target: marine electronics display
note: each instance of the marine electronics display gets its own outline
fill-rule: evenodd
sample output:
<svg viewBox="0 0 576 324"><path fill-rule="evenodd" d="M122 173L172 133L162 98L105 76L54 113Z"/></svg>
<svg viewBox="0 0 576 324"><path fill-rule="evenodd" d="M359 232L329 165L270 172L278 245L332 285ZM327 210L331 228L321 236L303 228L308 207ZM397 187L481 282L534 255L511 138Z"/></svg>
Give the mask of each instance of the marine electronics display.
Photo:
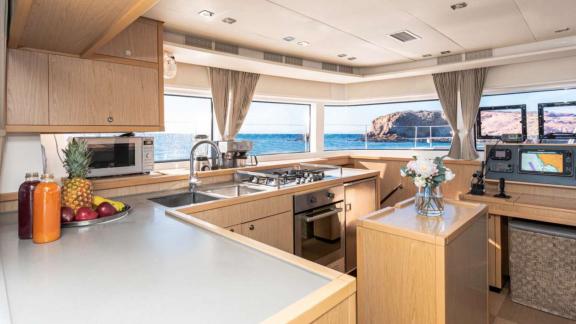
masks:
<svg viewBox="0 0 576 324"><path fill-rule="evenodd" d="M576 138L576 102L559 102L555 103L544 103L538 105L539 135L539 139L569 139Z"/></svg>
<svg viewBox="0 0 576 324"><path fill-rule="evenodd" d="M520 134L525 140L527 135L526 110L526 105L514 105L511 106L480 107L477 117L476 132L477 130L477 139L499 139L504 134Z"/></svg>
<svg viewBox="0 0 576 324"><path fill-rule="evenodd" d="M486 148L486 179L495 180L502 178L511 181L557 185L572 186L576 186L576 176L574 158L576 154L576 145L563 144L555 145L519 144L513 145L488 145Z"/></svg>

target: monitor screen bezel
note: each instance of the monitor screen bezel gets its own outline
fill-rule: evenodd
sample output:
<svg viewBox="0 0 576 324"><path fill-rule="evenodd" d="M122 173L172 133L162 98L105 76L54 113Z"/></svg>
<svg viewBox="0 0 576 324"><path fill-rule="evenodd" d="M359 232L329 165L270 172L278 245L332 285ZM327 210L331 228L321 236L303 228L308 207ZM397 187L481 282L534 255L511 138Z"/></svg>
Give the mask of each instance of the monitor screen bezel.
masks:
<svg viewBox="0 0 576 324"><path fill-rule="evenodd" d="M518 172L524 174L544 175L553 176L564 176L567 171L566 156L571 156L571 151L567 150L553 149L547 150L549 149L520 149L519 151L518 158L519 162L518 167ZM562 155L562 164L563 162L562 172L545 172L525 170L522 169L522 159L524 153L554 153Z"/></svg>
<svg viewBox="0 0 576 324"><path fill-rule="evenodd" d="M501 135L497 136L491 135L482 135L482 126L481 113L484 111L507 110L521 110L522 138L525 140L527 137L527 119L526 104L522 105L495 106L480 107L477 115L476 126L476 139L501 139Z"/></svg>
<svg viewBox="0 0 576 324"><path fill-rule="evenodd" d="M538 104L538 121L539 135L539 139L576 139L576 134L555 134L557 133L544 134L545 125L544 114L546 108L552 108L570 106L576 106L576 101L572 101L568 102L562 102L546 103L542 103Z"/></svg>

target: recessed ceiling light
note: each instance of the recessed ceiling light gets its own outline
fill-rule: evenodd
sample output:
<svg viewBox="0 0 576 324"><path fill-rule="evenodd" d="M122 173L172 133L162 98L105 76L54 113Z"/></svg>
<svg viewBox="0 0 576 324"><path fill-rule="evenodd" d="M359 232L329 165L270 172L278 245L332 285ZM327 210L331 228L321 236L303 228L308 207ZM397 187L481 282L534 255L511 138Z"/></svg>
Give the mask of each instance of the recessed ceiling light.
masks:
<svg viewBox="0 0 576 324"><path fill-rule="evenodd" d="M424 58L432 57L432 54L425 54L421 56Z"/></svg>
<svg viewBox="0 0 576 324"><path fill-rule="evenodd" d="M343 58L347 56L347 54L343 54L345 53L341 54L336 55L341 58Z"/></svg>
<svg viewBox="0 0 576 324"><path fill-rule="evenodd" d="M407 42L415 40L422 38L421 37L407 30L406 30L388 35L389 36L401 42Z"/></svg>
<svg viewBox="0 0 576 324"><path fill-rule="evenodd" d="M216 14L215 13L207 10L203 10L199 12L198 13L198 14L204 17L212 17Z"/></svg>
<svg viewBox="0 0 576 324"><path fill-rule="evenodd" d="M565 28L553 31L556 33L560 33L569 31L571 29L568 27Z"/></svg>
<svg viewBox="0 0 576 324"><path fill-rule="evenodd" d="M451 5L450 7L452 10L456 10L465 8L469 5L465 2L459 2L461 3L456 3Z"/></svg>
<svg viewBox="0 0 576 324"><path fill-rule="evenodd" d="M282 39L288 42L292 42L291 41L295 40L295 37L291 36L287 36Z"/></svg>
<svg viewBox="0 0 576 324"><path fill-rule="evenodd" d="M349 57L348 60L352 61L358 59L355 57Z"/></svg>
<svg viewBox="0 0 576 324"><path fill-rule="evenodd" d="M444 55L449 54L452 52L448 50L446 51L442 51L441 54Z"/></svg>
<svg viewBox="0 0 576 324"><path fill-rule="evenodd" d="M299 41L297 44L297 45L305 47L310 45L310 43L306 41Z"/></svg>
<svg viewBox="0 0 576 324"><path fill-rule="evenodd" d="M233 24L237 22L237 20L233 18L229 17L227 17L223 19L222 22L229 24Z"/></svg>

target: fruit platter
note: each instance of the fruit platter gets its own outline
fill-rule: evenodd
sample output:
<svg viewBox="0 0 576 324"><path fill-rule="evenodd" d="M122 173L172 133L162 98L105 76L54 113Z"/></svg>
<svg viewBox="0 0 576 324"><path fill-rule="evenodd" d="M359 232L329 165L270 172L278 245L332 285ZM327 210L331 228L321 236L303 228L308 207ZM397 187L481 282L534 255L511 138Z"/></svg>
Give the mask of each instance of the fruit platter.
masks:
<svg viewBox="0 0 576 324"><path fill-rule="evenodd" d="M87 226L114 221L124 217L131 211L131 207L128 205L121 202L108 199L98 196L94 196L92 202L92 207L81 207L76 210L76 213L71 207L62 207L61 212L61 227L78 227Z"/></svg>

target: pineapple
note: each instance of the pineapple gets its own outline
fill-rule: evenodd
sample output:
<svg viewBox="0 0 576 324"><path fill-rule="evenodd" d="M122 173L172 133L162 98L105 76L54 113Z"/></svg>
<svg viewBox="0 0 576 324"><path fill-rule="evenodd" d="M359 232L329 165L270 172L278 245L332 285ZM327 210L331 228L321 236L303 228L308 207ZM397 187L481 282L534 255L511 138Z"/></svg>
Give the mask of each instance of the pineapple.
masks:
<svg viewBox="0 0 576 324"><path fill-rule="evenodd" d="M63 151L65 157L63 163L69 178L63 181L62 192L62 205L73 209L75 213L80 207L92 207L92 183L86 178L91 160L91 153L88 149L87 145L85 141L77 141L74 138Z"/></svg>

